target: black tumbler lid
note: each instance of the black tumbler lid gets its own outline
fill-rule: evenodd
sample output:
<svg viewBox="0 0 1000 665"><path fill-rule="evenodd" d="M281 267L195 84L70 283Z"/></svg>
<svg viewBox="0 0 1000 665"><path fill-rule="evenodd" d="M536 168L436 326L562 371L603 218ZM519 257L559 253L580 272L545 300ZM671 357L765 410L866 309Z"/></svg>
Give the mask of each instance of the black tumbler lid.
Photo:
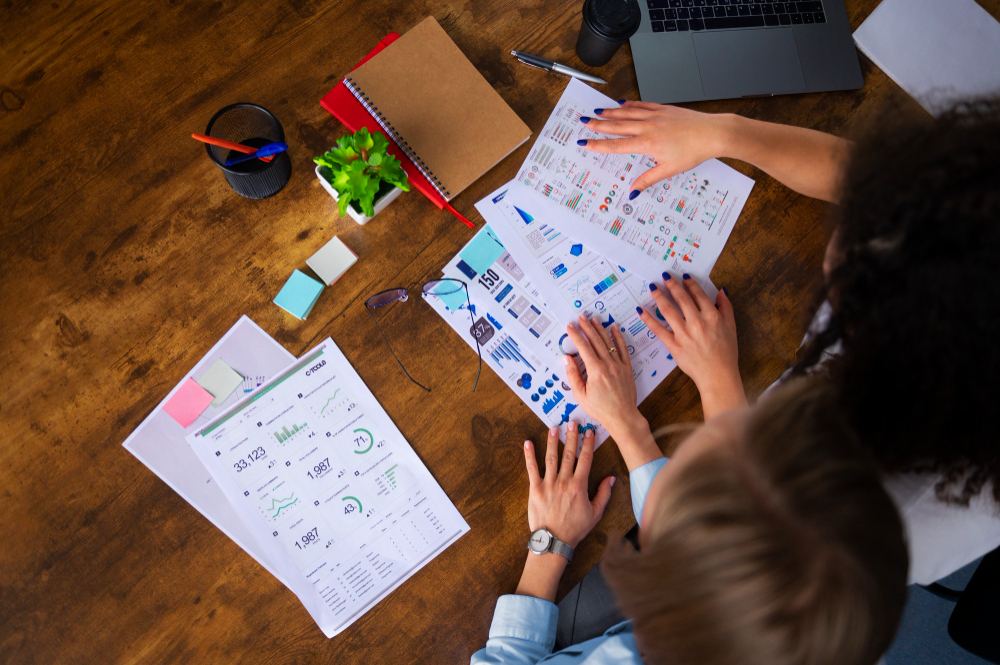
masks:
<svg viewBox="0 0 1000 665"><path fill-rule="evenodd" d="M638 0L587 0L583 8L584 18L592 29L607 38L624 41L629 38L638 30L641 20L641 14Z"/></svg>

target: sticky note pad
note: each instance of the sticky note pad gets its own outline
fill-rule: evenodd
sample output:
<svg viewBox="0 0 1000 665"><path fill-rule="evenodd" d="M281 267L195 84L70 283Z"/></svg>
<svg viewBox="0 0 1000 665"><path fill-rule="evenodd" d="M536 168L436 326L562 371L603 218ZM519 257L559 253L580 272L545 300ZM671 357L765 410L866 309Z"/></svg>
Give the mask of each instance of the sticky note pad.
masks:
<svg viewBox="0 0 1000 665"><path fill-rule="evenodd" d="M477 273L482 273L499 258L503 255L505 249L502 243L490 226L486 224L460 252L460 258Z"/></svg>
<svg viewBox="0 0 1000 665"><path fill-rule="evenodd" d="M192 378L188 378L163 407L165 412L173 418L177 423L186 428L201 415L213 400L213 396L196 382Z"/></svg>
<svg viewBox="0 0 1000 665"><path fill-rule="evenodd" d="M213 405L218 406L242 383L243 377L222 360L218 358L207 370L198 377L197 383L214 396Z"/></svg>
<svg viewBox="0 0 1000 665"><path fill-rule="evenodd" d="M319 276L326 285L331 285L338 279L357 261L357 257L336 235L306 261L307 265Z"/></svg>
<svg viewBox="0 0 1000 665"><path fill-rule="evenodd" d="M299 319L306 319L318 299L324 288L323 284L296 269L286 282L273 301L277 305Z"/></svg>

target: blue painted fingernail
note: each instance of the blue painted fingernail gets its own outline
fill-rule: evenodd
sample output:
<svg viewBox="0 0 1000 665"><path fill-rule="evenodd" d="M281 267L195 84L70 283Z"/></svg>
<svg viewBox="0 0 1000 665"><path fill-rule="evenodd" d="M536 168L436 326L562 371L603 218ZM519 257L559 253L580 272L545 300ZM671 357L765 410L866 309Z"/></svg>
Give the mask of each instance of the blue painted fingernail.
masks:
<svg viewBox="0 0 1000 665"><path fill-rule="evenodd" d="M639 196L640 192L641 191L636 189L631 191L628 197L630 201L633 200Z"/></svg>
<svg viewBox="0 0 1000 665"><path fill-rule="evenodd" d="M727 297L729 296L729 294L728 289L724 286L723 285L722 290Z"/></svg>
<svg viewBox="0 0 1000 665"><path fill-rule="evenodd" d="M690 275L688 273L683 273L682 278L682 279L686 280L690 279Z"/></svg>
<svg viewBox="0 0 1000 665"><path fill-rule="evenodd" d="M664 282L668 281L671 279L671 275L667 272L663 272L662 274L662 278Z"/></svg>
<svg viewBox="0 0 1000 665"><path fill-rule="evenodd" d="M649 286L649 290L654 293L657 289L656 285L653 283L651 283L647 286Z"/></svg>
<svg viewBox="0 0 1000 665"><path fill-rule="evenodd" d="M625 103L627 101L624 99L619 99L618 98L617 103L620 104L620 105Z"/></svg>
<svg viewBox="0 0 1000 665"><path fill-rule="evenodd" d="M581 122L585 124L589 122L592 118L585 116L581 116L580 119Z"/></svg>
<svg viewBox="0 0 1000 665"><path fill-rule="evenodd" d="M577 141L577 145L582 146L586 146L589 140L585 139L580 139L578 140Z"/></svg>
<svg viewBox="0 0 1000 665"><path fill-rule="evenodd" d="M595 108L594 111L595 115L601 115L604 111L606 109L600 108Z"/></svg>
<svg viewBox="0 0 1000 665"><path fill-rule="evenodd" d="M673 356L670 354L667 355L668 360L673 360Z"/></svg>
<svg viewBox="0 0 1000 665"><path fill-rule="evenodd" d="M637 314L639 314L639 315L643 314L643 310L641 307L637 306L636 309Z"/></svg>

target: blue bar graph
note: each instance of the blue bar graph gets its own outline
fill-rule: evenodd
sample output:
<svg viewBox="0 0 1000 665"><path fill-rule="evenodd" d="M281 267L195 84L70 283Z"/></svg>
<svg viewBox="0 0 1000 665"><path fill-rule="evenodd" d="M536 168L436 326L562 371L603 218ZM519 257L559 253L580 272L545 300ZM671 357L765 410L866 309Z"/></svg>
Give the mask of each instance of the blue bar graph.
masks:
<svg viewBox="0 0 1000 665"><path fill-rule="evenodd" d="M521 354L518 344L511 337L504 337L502 342L491 352L491 356L501 368L504 367L504 361L510 362L521 363L528 367L530 370L535 371L535 369L529 361Z"/></svg>

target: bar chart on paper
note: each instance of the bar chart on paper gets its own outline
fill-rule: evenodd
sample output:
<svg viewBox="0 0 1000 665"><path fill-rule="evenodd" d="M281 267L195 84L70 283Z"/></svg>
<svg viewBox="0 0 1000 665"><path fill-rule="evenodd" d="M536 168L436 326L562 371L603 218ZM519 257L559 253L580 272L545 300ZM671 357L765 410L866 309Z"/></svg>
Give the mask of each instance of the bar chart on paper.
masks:
<svg viewBox="0 0 1000 665"><path fill-rule="evenodd" d="M302 423L301 425L297 424L293 424L290 429L287 425L282 427L280 431L273 432L273 435L279 444L287 441L295 435L306 430L306 423Z"/></svg>

